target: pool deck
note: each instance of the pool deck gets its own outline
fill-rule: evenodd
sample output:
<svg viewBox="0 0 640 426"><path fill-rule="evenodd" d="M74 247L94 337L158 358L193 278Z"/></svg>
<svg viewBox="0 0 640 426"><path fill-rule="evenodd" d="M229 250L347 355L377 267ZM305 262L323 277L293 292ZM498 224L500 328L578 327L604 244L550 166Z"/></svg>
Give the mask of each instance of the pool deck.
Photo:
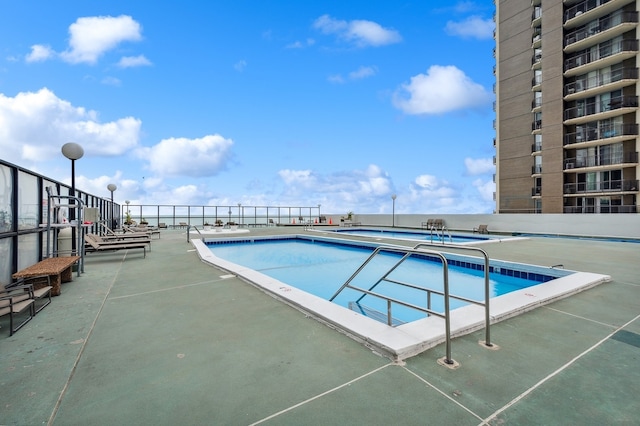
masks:
<svg viewBox="0 0 640 426"><path fill-rule="evenodd" d="M483 245L491 258L549 266L562 263L567 269L611 275L611 281L492 326L491 335L499 350L488 350L479 345L485 334L482 330L453 340L452 358L461 364L457 369L444 368L436 361L444 355L444 344L396 363L241 280L202 262L186 239L185 230L165 230L145 259L138 251L87 254L84 274L62 285L62 294L12 337L8 336L8 318L0 317L0 425L57 424L61 425L184 424L248 425L253 424L404 424L496 425L639 424L640 398L640 244L634 243L590 241L558 238L537 238ZM251 228L249 235L304 233L301 227Z"/></svg>

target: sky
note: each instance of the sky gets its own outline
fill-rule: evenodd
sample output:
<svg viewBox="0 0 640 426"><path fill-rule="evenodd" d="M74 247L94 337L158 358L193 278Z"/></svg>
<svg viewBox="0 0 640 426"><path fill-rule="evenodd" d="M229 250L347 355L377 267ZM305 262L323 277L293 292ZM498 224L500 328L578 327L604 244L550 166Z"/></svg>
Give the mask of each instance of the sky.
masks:
<svg viewBox="0 0 640 426"><path fill-rule="evenodd" d="M237 0L183 1L0 0L0 159L70 184L71 164L61 153L62 144L76 142L84 148L84 156L75 162L76 187L94 195L111 197L106 185L115 183L114 199L117 203L195 205L320 206L326 214L365 213L431 214L493 213L494 112L493 1L356 0L346 1Z"/></svg>

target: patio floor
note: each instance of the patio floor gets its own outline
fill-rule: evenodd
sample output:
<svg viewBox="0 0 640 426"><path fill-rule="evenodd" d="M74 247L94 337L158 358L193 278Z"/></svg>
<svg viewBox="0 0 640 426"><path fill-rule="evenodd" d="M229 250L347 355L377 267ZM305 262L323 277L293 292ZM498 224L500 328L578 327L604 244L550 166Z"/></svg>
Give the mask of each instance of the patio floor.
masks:
<svg viewBox="0 0 640 426"><path fill-rule="evenodd" d="M640 244L556 238L539 238L483 245L492 258L543 265L563 264L564 268L612 275L612 281L492 326L491 335L500 350L487 350L478 344L485 334L481 331L453 340L452 358L461 364L455 371L439 365L436 360L444 355L444 344L397 364L237 278L201 262L186 238L185 230L165 230L144 259L140 251L87 254L84 274L62 285L62 294L11 338L6 317L0 318L0 425L217 424L221 425L278 424L417 424L494 425L639 424L640 402ZM292 227L250 229L252 235L306 232Z"/></svg>

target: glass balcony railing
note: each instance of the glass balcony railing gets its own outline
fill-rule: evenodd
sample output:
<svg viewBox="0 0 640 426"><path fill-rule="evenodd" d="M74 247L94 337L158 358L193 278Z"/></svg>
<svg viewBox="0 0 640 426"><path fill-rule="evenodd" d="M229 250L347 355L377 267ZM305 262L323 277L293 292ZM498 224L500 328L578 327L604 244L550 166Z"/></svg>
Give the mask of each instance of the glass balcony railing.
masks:
<svg viewBox="0 0 640 426"><path fill-rule="evenodd" d="M635 205L608 205L606 206L565 206L563 210L564 213L637 213L637 209Z"/></svg>
<svg viewBox="0 0 640 426"><path fill-rule="evenodd" d="M613 165L634 164L638 164L638 152L629 152L627 153L621 153L618 155L613 154L605 155L593 155L581 157L567 158L564 161L564 169L567 170L576 168L580 168Z"/></svg>
<svg viewBox="0 0 640 426"><path fill-rule="evenodd" d="M564 92L565 96L613 83L623 80L637 80L639 77L639 73L638 68L627 67L612 72L600 74L602 75L589 78L576 78L576 80L565 85Z"/></svg>
<svg viewBox="0 0 640 426"><path fill-rule="evenodd" d="M627 136L638 135L638 124L617 124L615 125L610 125L598 127L585 127L574 132L565 134L564 141L564 145L567 145L622 136Z"/></svg>
<svg viewBox="0 0 640 426"><path fill-rule="evenodd" d="M610 0L586 0L571 7L565 11L565 16L564 18L565 22L568 20L581 15L591 10L608 2Z"/></svg>
<svg viewBox="0 0 640 426"><path fill-rule="evenodd" d="M639 180L609 180L611 181L597 182L588 182L568 183L564 184L564 194L573 194L595 192L611 192L634 191L638 191L639 185Z"/></svg>
<svg viewBox="0 0 640 426"><path fill-rule="evenodd" d="M596 48L571 57L565 60L564 69L565 71L597 61L623 52L638 52L638 40L621 40L610 44L601 44Z"/></svg>
<svg viewBox="0 0 640 426"><path fill-rule="evenodd" d="M577 106L564 110L564 120L568 120L614 110L624 108L631 108L638 107L638 96L618 96L605 101L587 102Z"/></svg>
<svg viewBox="0 0 640 426"><path fill-rule="evenodd" d="M607 16L599 19L595 25L588 25L571 32L565 36L564 45L565 47L572 44L595 35L599 33L615 27L624 23L638 23L638 12L634 11L619 11Z"/></svg>

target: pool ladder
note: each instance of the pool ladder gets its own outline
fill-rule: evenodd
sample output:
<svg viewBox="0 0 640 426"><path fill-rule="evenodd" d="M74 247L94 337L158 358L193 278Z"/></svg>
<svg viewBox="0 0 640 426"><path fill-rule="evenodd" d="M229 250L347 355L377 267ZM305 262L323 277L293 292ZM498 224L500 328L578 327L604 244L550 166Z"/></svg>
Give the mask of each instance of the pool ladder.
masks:
<svg viewBox="0 0 640 426"><path fill-rule="evenodd" d="M490 309L489 258L487 253L480 248L448 244L420 243L412 248L403 248L395 246L379 246L373 252L329 300L333 301L346 287L364 293L354 302L349 302L350 309L356 306L365 316L370 308L364 308L358 303L367 295L386 300L387 304L387 324L391 326L396 322L392 315L392 305L396 304L445 319L445 332L446 354L443 362L448 365L454 365L455 361L451 359L450 302L452 298L485 307L485 340L483 344L487 347L493 347L490 338ZM439 251L424 249L424 247L443 247L453 249L480 252L484 259L484 276L485 298L484 302L471 299L462 296L450 294L449 287L448 261L444 254ZM443 276L443 291L431 289L389 278L390 274L395 270L407 259L414 255L426 255L431 255L439 258L442 264ZM402 254L401 259L397 262L386 272L368 289L361 288L351 284L358 274L381 252L393 252ZM394 284L418 290L427 293L427 306L424 307L374 292L375 287L383 281ZM444 313L436 312L431 309L431 294L437 294L444 297ZM374 316L381 316L379 312Z"/></svg>
<svg viewBox="0 0 640 426"><path fill-rule="evenodd" d="M442 234L438 235L438 230L439 229L434 226L433 225L430 229L430 242L433 243L434 234L434 230L435 232L436 237L440 238L441 241L444 245L445 241L445 230L447 234L449 239L449 243L452 243L452 237L450 232L446 226L441 227L440 229Z"/></svg>

